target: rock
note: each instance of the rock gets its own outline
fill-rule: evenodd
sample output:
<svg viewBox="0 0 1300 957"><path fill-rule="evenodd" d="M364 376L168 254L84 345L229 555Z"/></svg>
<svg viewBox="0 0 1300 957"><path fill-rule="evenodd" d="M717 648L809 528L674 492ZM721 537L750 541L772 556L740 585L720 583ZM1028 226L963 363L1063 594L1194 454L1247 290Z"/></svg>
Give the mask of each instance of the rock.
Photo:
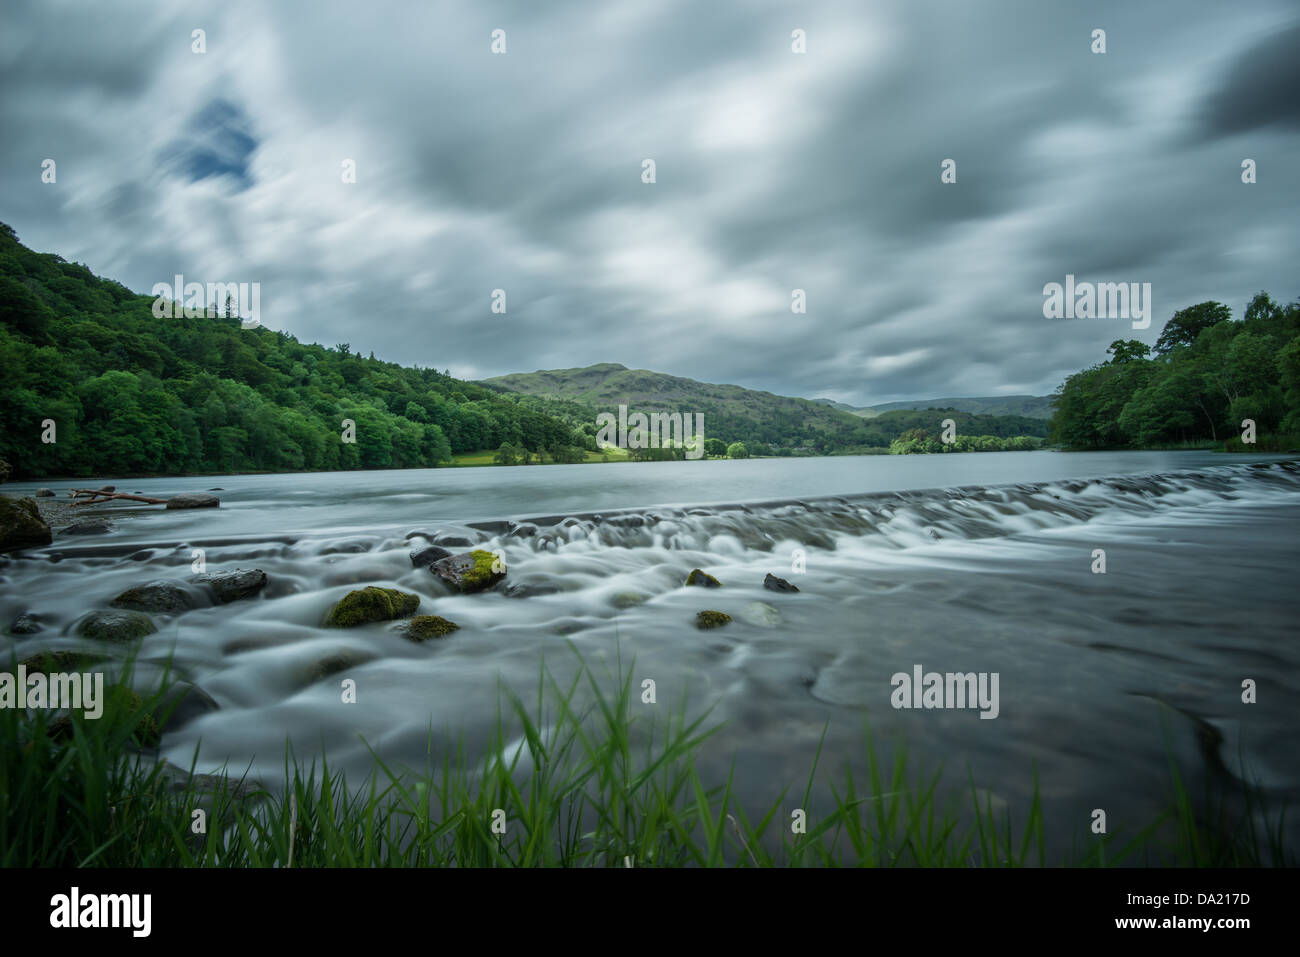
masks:
<svg viewBox="0 0 1300 957"><path fill-rule="evenodd" d="M26 669L28 674L39 672L45 674L52 672L74 672L82 670L85 665L107 660L107 656L67 650L50 651L46 650L29 656L18 663Z"/></svg>
<svg viewBox="0 0 1300 957"><path fill-rule="evenodd" d="M55 493L50 488L40 488L34 493L35 497L54 497Z"/></svg>
<svg viewBox="0 0 1300 957"><path fill-rule="evenodd" d="M642 604L646 601L648 596L635 592L622 592L615 595L611 600L612 605L616 608L621 609L625 609L637 606Z"/></svg>
<svg viewBox="0 0 1300 957"><path fill-rule="evenodd" d="M154 716L145 706L141 696L123 685L106 685L104 689L103 714L97 719L86 719L83 712L82 720L116 720L120 716L129 720L133 719L134 726L133 735L137 743L143 748L156 748L161 740L162 728ZM71 714L66 714L50 722L46 732L55 739L63 739L73 736L73 720Z"/></svg>
<svg viewBox="0 0 1300 957"><path fill-rule="evenodd" d="M369 586L363 589L351 591L331 609L323 622L326 627L352 627L374 622L398 619L410 615L419 607L420 596L394 589Z"/></svg>
<svg viewBox="0 0 1300 957"><path fill-rule="evenodd" d="M161 579L127 589L109 602L110 606L135 611L169 614L179 614L199 606L192 593L176 580Z"/></svg>
<svg viewBox="0 0 1300 957"><path fill-rule="evenodd" d="M434 545L426 545L413 548L409 555L413 567L418 568L426 567L437 561L451 556L452 552L444 548Z"/></svg>
<svg viewBox="0 0 1300 957"><path fill-rule="evenodd" d="M36 617L24 612L16 618L10 626L8 630L10 634L17 635L25 635L39 633L42 629L41 625Z"/></svg>
<svg viewBox="0 0 1300 957"><path fill-rule="evenodd" d="M115 493L115 486L107 485L100 487L99 491L107 493Z"/></svg>
<svg viewBox="0 0 1300 957"><path fill-rule="evenodd" d="M509 585L502 589L502 594L510 598L524 598L537 597L560 593L564 590L560 586L543 582L535 582L533 583L521 583Z"/></svg>
<svg viewBox="0 0 1300 957"><path fill-rule="evenodd" d="M53 538L50 528L40 516L35 500L31 498L15 499L0 496L0 553L24 548L50 544Z"/></svg>
<svg viewBox="0 0 1300 957"><path fill-rule="evenodd" d="M211 590L217 602L222 604L253 596L263 589L267 584L268 580L266 573L260 569L240 569L230 571L206 573L193 576L189 579L190 583L206 587Z"/></svg>
<svg viewBox="0 0 1300 957"><path fill-rule="evenodd" d="M160 777L174 793L183 793L204 794L217 797L217 805L269 796L270 792L257 780L217 774L193 774L163 758L159 763ZM233 808L227 807L227 814L233 814Z"/></svg>
<svg viewBox="0 0 1300 957"><path fill-rule="evenodd" d="M155 720L161 730L174 730L208 713L219 710L219 706L215 700L198 686L185 682L179 682L168 689L154 710Z"/></svg>
<svg viewBox="0 0 1300 957"><path fill-rule="evenodd" d="M439 560L430 566L430 572L459 592L467 594L482 591L495 585L506 577L506 570L503 563L491 551L475 550Z"/></svg>
<svg viewBox="0 0 1300 957"><path fill-rule="evenodd" d="M780 592L799 592L799 589L788 581L768 573L765 577L763 584L764 589Z"/></svg>
<svg viewBox="0 0 1300 957"><path fill-rule="evenodd" d="M91 535L106 534L111 531L111 524L105 521L85 521L74 523L61 529L59 535Z"/></svg>
<svg viewBox="0 0 1300 957"><path fill-rule="evenodd" d="M376 656L353 650L345 650L320 659L308 667L305 677L309 684L373 661Z"/></svg>
<svg viewBox="0 0 1300 957"><path fill-rule="evenodd" d="M538 532L538 527L534 524L525 522L514 526L509 533L511 537L522 538L530 538L535 536Z"/></svg>
<svg viewBox="0 0 1300 957"><path fill-rule="evenodd" d="M460 628L460 626L448 620L436 615L419 615L412 618L400 629L404 636L413 641L420 642L433 638L443 637Z"/></svg>
<svg viewBox="0 0 1300 957"><path fill-rule="evenodd" d="M469 539L462 536L440 536L434 539L434 543L439 545L453 547L472 547L475 543Z"/></svg>
<svg viewBox="0 0 1300 957"><path fill-rule="evenodd" d="M83 620L78 627L78 632L81 636L95 640L113 642L125 642L134 640L156 632L157 628L148 616L134 611L95 611Z"/></svg>
<svg viewBox="0 0 1300 957"><path fill-rule="evenodd" d="M221 491L226 490L222 487L214 487L206 490L210 492Z"/></svg>
<svg viewBox="0 0 1300 957"><path fill-rule="evenodd" d="M712 610L704 610L697 613L696 622L696 627L702 630L706 630L721 627L733 620L730 616L720 611Z"/></svg>
<svg viewBox="0 0 1300 957"><path fill-rule="evenodd" d="M747 623L761 627L773 628L778 626L782 620L780 612L773 606L764 602L753 601L747 603L741 611L739 616Z"/></svg>
<svg viewBox="0 0 1300 957"><path fill-rule="evenodd" d="M699 586L713 588L721 587L722 582L700 569L696 568L691 571L685 582L685 586Z"/></svg>
<svg viewBox="0 0 1300 957"><path fill-rule="evenodd" d="M219 507L220 501L218 497L204 493L182 493L168 498L165 509L189 509L215 507Z"/></svg>

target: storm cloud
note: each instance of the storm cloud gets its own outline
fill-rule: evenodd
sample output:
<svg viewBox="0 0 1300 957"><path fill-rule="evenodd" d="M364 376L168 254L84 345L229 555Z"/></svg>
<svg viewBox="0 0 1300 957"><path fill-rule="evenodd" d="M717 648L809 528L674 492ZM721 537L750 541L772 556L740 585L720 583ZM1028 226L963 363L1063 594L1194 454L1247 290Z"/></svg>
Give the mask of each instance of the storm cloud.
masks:
<svg viewBox="0 0 1300 957"><path fill-rule="evenodd" d="M606 362L777 392L863 404L903 398L1051 392L1066 374L1102 359L1113 338L1155 339L1174 310L1210 298L1240 310L1261 288L1286 301L1300 296L1300 166L1299 25L1290 2L1144 4L744 2L320 3L85 4L7 3L0 19L0 215L29 246L76 260L141 292L173 278L262 283L262 324L310 340L472 378ZM1070 274L1082 281L1152 283L1155 321L1143 332L1120 320L1045 320L1042 288ZM790 312L793 289L806 291L807 314ZM40 182L44 159L57 161L57 182ZM494 289L506 291L507 313L490 312ZM1242 160L1256 163L1257 183L1242 183ZM946 159L956 162L956 183L940 181ZM642 182L643 160L655 160L656 182ZM492 53L493 31L504 30L506 53ZM794 30L806 36L806 53L792 51ZM1106 52L1092 52L1097 29L1105 30Z"/></svg>

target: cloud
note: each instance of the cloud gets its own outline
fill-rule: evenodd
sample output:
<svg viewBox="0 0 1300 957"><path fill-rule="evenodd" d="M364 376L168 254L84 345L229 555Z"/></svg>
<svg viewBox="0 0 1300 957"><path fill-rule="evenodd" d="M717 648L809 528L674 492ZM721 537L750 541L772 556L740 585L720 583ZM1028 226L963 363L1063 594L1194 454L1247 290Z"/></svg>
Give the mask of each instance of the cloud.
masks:
<svg viewBox="0 0 1300 957"><path fill-rule="evenodd" d="M1054 4L932 5L835 1L797 7L760 0L630 0L603 8L578 2L368 5L323 0L307 18L287 5L205 2L180 12L128 1L74 19L36 3L8 10L0 41L0 215L32 246L78 260L143 292L179 272L196 281L261 281L263 323L315 341L477 377L606 361L793 395L829 395L854 404L936 396L1050 392L1064 374L1101 359L1112 338L1156 335L1174 309L1212 297L1241 308L1259 288L1293 299L1300 139L1295 121L1294 16L1282 1L1233 10L1211 0L1189 0L1178 14L1116 1L1073 11ZM1042 317L1042 287L1071 273L1084 280L1152 282L1157 317L1145 334L1113 321L1054 323ZM40 184L40 161L58 160L58 184ZM1259 183L1240 183L1244 156L1259 163ZM1091 53L1091 30L1107 29L1108 53ZM491 30L506 30L508 53L491 54ZM490 312L493 289L507 291L507 314ZM790 312L792 289L806 291L807 314ZM207 54L191 51L192 29L207 31ZM957 183L940 182L941 162L956 161ZM806 31L807 54L791 52L793 29ZM641 182L644 159L656 160L657 182ZM355 163L356 183L343 182L343 162Z"/></svg>

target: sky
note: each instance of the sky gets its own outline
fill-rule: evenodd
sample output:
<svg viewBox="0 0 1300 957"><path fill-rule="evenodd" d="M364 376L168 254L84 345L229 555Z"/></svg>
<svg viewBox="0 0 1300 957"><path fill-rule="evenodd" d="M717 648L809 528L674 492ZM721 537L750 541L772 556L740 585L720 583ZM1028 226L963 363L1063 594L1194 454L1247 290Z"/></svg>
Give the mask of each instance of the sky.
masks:
<svg viewBox="0 0 1300 957"><path fill-rule="evenodd" d="M1114 338L1153 342L1176 309L1215 298L1237 315L1260 289L1285 302L1300 298L1300 14L1294 2L797 2L713 0L339 2L87 3L6 1L0 11L0 216L30 248L59 254L143 293L181 273L189 282L260 282L261 323L299 338L470 378L610 362L708 381L861 405L902 399L1053 392L1066 375L1102 360ZM1151 283L1152 323L1143 331L1124 318L1046 319L1044 285L1075 281ZM1244 159L1255 160L1255 183L1242 183ZM807 312L792 312L793 290L803 290ZM492 312L494 290L505 291L505 313ZM55 160L55 182L42 182L44 160ZM944 160L955 162L955 182L943 182Z"/></svg>

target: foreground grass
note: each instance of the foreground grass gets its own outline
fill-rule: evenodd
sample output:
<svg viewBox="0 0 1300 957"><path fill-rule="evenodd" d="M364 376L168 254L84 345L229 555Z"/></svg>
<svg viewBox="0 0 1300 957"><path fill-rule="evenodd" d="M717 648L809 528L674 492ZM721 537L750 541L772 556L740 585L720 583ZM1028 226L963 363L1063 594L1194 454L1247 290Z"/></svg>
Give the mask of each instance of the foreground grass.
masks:
<svg viewBox="0 0 1300 957"><path fill-rule="evenodd" d="M562 688L543 667L532 707L505 691L495 741L486 760L474 761L459 748L439 754L431 734L426 768L400 771L375 756L375 771L363 782L348 782L325 762L305 764L287 753L277 793L236 793L239 776L177 778L147 757L151 724L141 717L160 704L162 695L116 695L100 720L72 719L68 735L51 735L48 713L0 710L0 866L281 866L1008 866L1066 864L1097 866L1161 863L1188 866L1254 866L1285 863L1279 822L1274 831L1254 822L1269 819L1252 791L1245 815L1210 815L1211 827L1172 771L1174 800L1166 813L1137 834L1083 837L1067 861L1047 861L1037 785L1023 822L982 803L979 790L941 796L939 775L911 776L904 752L883 765L868 735L864 746L867 774L861 781L846 769L823 777L831 799L812 797L823 755L818 747L805 781L790 785L768 808L743 808L729 780L707 787L694 766L697 753L713 731L700 720L631 718L640 700L628 668L613 689L586 670ZM792 829L792 809L808 810L804 832Z"/></svg>

